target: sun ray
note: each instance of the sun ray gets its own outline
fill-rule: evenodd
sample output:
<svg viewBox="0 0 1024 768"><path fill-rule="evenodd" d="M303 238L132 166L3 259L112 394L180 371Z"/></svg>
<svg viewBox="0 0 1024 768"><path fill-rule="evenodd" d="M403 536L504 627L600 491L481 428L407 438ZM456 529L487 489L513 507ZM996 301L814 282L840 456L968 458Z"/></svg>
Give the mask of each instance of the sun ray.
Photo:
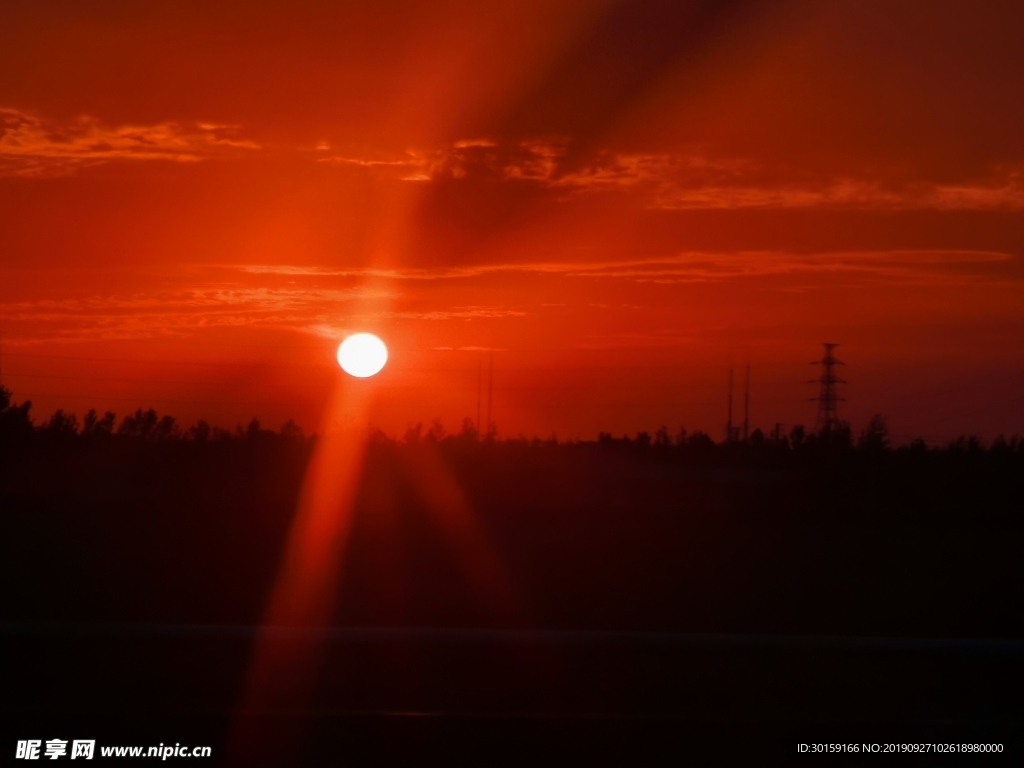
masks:
<svg viewBox="0 0 1024 768"><path fill-rule="evenodd" d="M303 708L309 701L322 660L323 640L335 606L345 554L353 524L355 499L365 458L365 426L372 392L361 382L349 379L338 385L325 420L326 429L318 441L310 461L277 576L269 596L263 620L258 631L232 734L232 748L242 763L259 742L259 734L253 731L251 716L277 709ZM298 738L299 733L278 733L279 739Z"/></svg>

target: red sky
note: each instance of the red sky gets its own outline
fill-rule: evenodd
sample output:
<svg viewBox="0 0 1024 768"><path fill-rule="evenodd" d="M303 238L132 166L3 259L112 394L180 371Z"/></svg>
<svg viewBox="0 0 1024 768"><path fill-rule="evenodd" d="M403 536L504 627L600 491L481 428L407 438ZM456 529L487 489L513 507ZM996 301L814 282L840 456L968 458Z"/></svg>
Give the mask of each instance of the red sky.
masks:
<svg viewBox="0 0 1024 768"><path fill-rule="evenodd" d="M476 412L478 366L494 355L494 419L500 432L585 437L684 425L723 436L729 366L752 365L751 420L765 429L815 421L813 366L824 341L839 342L848 383L841 412L858 430L873 413L884 413L898 438L1024 432L1024 100L1023 6L1008 2L428 2L161 2L16 2L0 27L0 319L3 383L42 420L55 410L158 408L188 424L201 417L228 427L256 416L275 429L289 416L316 430L342 374L332 355L345 333L378 332L391 347L391 364L372 381L373 423L399 436L409 423L440 418L451 430Z"/></svg>

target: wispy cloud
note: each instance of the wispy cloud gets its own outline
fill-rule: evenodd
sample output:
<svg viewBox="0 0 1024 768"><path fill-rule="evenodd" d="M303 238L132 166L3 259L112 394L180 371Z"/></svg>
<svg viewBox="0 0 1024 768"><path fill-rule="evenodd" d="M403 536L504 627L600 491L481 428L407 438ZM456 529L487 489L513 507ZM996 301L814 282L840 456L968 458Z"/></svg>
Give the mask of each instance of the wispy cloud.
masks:
<svg viewBox="0 0 1024 768"><path fill-rule="evenodd" d="M681 154L623 154L601 153L583 168L544 179L547 184L582 192L597 192L630 189L643 198L649 208L674 210L729 209L755 208L768 209L986 210L997 209L1018 210L1024 208L1024 168L993 168L987 179L959 184L939 184L911 178L883 182L876 179L855 177L805 178L807 174L798 169L774 168L743 158L718 158L695 149Z"/></svg>
<svg viewBox="0 0 1024 768"><path fill-rule="evenodd" d="M666 257L590 262L559 262L484 264L454 267L416 268L328 268L281 265L247 265L230 268L253 274L300 276L311 278L381 279L397 281L462 280L504 273L518 273L592 279L625 279L637 282L693 283L790 275L836 274L843 273L863 279L885 280L902 283L941 280L978 281L997 279L1005 283L1006 275L991 276L998 266L1012 261L1014 257L1004 252L973 250L881 250L875 251L824 252L807 254L771 251L748 251L728 253L688 252Z"/></svg>
<svg viewBox="0 0 1024 768"><path fill-rule="evenodd" d="M391 167L404 181L433 181L458 179L525 180L548 183L556 177L568 140L560 138L532 140L506 143L484 138L458 140L442 147L408 149L399 154L358 156L351 153L327 155L317 158L317 162L356 166L387 171Z"/></svg>
<svg viewBox="0 0 1024 768"><path fill-rule="evenodd" d="M837 209L902 210L1024 210L1024 181L1011 175L988 184L962 185L937 185L915 184L896 189L888 189L878 183L853 179L843 179L815 185L746 186L670 187L659 190L652 198L651 207L672 210L757 208L796 209L829 208Z"/></svg>
<svg viewBox="0 0 1024 768"><path fill-rule="evenodd" d="M684 148L674 152L649 153L602 150L582 159L570 153L572 142L569 137L557 136L508 141L482 137L457 140L434 148L411 148L402 152L338 153L325 141L315 146L316 162L365 169L410 182L477 180L532 184L567 197L611 193L628 194L641 206L660 210L805 209L868 210L1024 210L1024 166L994 166L985 178L939 183L919 178L877 178L853 175L821 177L801 168L775 167L750 158L724 156L703 145ZM197 162L226 153L260 149L262 145L242 137L240 126L206 122L166 122L148 125L112 125L88 114L69 121L56 121L22 109L0 107L0 176L56 176L115 160Z"/></svg>
<svg viewBox="0 0 1024 768"><path fill-rule="evenodd" d="M91 116L85 116L63 123L45 119L33 113L11 108L0 108L0 175L49 176L66 174L85 167L115 160L196 162L223 152L259 149L258 143L238 138L238 126L209 123L186 123L168 122L151 125L132 125L110 126Z"/></svg>
<svg viewBox="0 0 1024 768"><path fill-rule="evenodd" d="M21 325L27 330L18 337L35 341L69 341L148 338L158 336L184 336L206 329L220 327L258 326L306 329L339 312L354 312L358 302L371 297L362 289L341 290L327 289L313 290L229 287L218 286L147 293L87 297L62 300L44 300L6 303L0 310L0 318L10 325Z"/></svg>
<svg viewBox="0 0 1024 768"><path fill-rule="evenodd" d="M317 162L338 165L350 165L369 168L383 167L416 168L420 167L417 159L411 156L404 159L379 159L365 158L337 155L331 155L323 157L317 158Z"/></svg>
<svg viewBox="0 0 1024 768"><path fill-rule="evenodd" d="M673 153L640 153L600 151L583 160L570 156L571 141L563 136L501 143L490 139L462 140L430 150L409 150L400 156L386 158L328 157L320 160L374 167L394 167L408 181L481 180L528 182L569 195L629 192L645 207L664 210L757 209L942 210L1024 210L1024 167L995 167L986 178L957 183L938 183L913 177L885 179L852 175L821 177L801 168L777 167L745 157L720 156L706 147L688 147Z"/></svg>
<svg viewBox="0 0 1024 768"><path fill-rule="evenodd" d="M431 349L437 351L466 352L502 352L509 351L505 348L480 346L461 346L457 347L447 346L438 346Z"/></svg>
<svg viewBox="0 0 1024 768"><path fill-rule="evenodd" d="M690 252L667 257L585 263L556 262L427 269L318 269L278 265L190 268L186 283L179 279L166 290L54 300L17 301L0 304L0 321L20 338L40 342L187 336L216 327L274 328L333 338L356 327L393 321L446 322L510 321L563 308L530 302L538 286L566 291L566 296L590 296L590 292L549 281L606 281L610 284L711 284L745 280L775 291L803 290L827 282L872 287L892 285L914 288L994 285L1009 286L1024 283L1013 271L1014 256L998 251L936 250L891 250L800 254L775 251L722 253ZM412 289L416 281L477 279L521 275L523 280L500 280L503 299L489 304L487 282L479 286L480 303L466 304L443 298L447 291L427 292ZM578 299L573 305L594 312L604 312L608 306ZM294 276L287 286L271 286L259 277ZM507 289L520 285L520 300L509 300ZM674 338L657 337L643 343L675 344ZM465 295L456 285L453 296ZM370 275L385 280L363 280ZM642 309L624 303L621 308Z"/></svg>
<svg viewBox="0 0 1024 768"><path fill-rule="evenodd" d="M698 188L713 184L734 183L755 173L759 168L752 161L740 158L715 158L698 147L675 154L650 154L599 152L588 162L574 169L552 176L548 182L559 187L603 191L635 187L648 187L656 190L666 187L681 186Z"/></svg>
<svg viewBox="0 0 1024 768"><path fill-rule="evenodd" d="M486 319L527 316L527 312L522 310L502 307L491 307L476 306L472 307L456 307L445 310L417 311L389 311L378 313L378 317L391 318L425 320L454 320Z"/></svg>
<svg viewBox="0 0 1024 768"><path fill-rule="evenodd" d="M732 254L688 254L668 259L645 260L628 264L602 265L565 273L570 276L597 279L623 279L644 283L680 284L791 277L819 280L829 276L843 276L848 282L926 286L992 282L1007 283L1006 275L993 273L993 268L1012 260L1009 254L986 251L893 251L835 252L815 254L797 254L781 252L743 252Z"/></svg>
<svg viewBox="0 0 1024 768"><path fill-rule="evenodd" d="M0 321L19 330L17 337L24 343L137 339L160 337L185 337L204 330L222 327L255 327L283 329L317 336L335 338L357 326L391 320L442 321L464 321L521 317L529 314L521 307L465 305L393 309L383 308L395 297L386 290L356 286L339 289L321 286L309 289L292 288L242 287L235 285L213 286L56 300L50 299L6 303L0 307Z"/></svg>

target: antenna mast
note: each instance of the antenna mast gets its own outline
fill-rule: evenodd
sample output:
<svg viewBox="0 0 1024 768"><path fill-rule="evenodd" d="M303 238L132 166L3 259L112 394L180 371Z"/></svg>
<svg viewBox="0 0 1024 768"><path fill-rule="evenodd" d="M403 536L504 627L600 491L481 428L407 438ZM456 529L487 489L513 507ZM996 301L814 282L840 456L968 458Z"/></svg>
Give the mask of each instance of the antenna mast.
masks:
<svg viewBox="0 0 1024 768"><path fill-rule="evenodd" d="M488 395L487 418L487 436L490 437L493 429L492 413L493 395L493 353L491 351L489 363L489 382Z"/></svg>
<svg viewBox="0 0 1024 768"><path fill-rule="evenodd" d="M729 373L728 402L728 413L726 429L726 442L732 442L734 438L733 417L733 368L730 366Z"/></svg>
<svg viewBox="0 0 1024 768"><path fill-rule="evenodd" d="M750 393L750 374L751 368L748 360L746 368L745 395L744 408L743 439L746 443L748 439L749 433L749 415Z"/></svg>

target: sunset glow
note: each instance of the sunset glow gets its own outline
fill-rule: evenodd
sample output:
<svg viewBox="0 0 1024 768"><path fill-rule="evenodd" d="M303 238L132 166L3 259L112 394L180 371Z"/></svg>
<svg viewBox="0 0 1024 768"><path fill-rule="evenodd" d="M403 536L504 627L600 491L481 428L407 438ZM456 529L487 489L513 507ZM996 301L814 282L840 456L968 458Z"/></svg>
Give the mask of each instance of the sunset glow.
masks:
<svg viewBox="0 0 1024 768"><path fill-rule="evenodd" d="M889 751L1018 754L1021 566L1024 447L1024 3L1004 0L257 0L8 0L0 17L0 574L0 657L8 658L0 744L19 758L207 757L224 766L453 764L461 757L523 765L682 764L774 765L787 755Z"/></svg>
<svg viewBox="0 0 1024 768"><path fill-rule="evenodd" d="M0 85L0 324L3 335L3 383L43 421L55 410L126 413L151 406L186 427L201 418L230 429L255 417L274 430L290 418L311 431L323 416L335 375L334 346L349 328L376 328L394 355L369 421L393 436L438 418L453 431L476 410L479 359L494 358L494 421L499 433L587 438L684 426L722 437L730 364L751 360L751 420L764 431L814 421L807 367L825 338L841 342L850 383L842 413L856 428L883 412L898 439L944 440L968 431L988 438L1024 429L1024 366L1005 350L1024 334L1021 300L1024 109L1016 96L1024 57L1014 33L1024 19L1012 3L981 12L957 2L936 13L924 2L833 4L547 2L364 5L303 0L297 4L254 3L242 23L233 11L193 2L156 3L128 12L122 4L26 4L0 29L0 68L15 74Z"/></svg>

